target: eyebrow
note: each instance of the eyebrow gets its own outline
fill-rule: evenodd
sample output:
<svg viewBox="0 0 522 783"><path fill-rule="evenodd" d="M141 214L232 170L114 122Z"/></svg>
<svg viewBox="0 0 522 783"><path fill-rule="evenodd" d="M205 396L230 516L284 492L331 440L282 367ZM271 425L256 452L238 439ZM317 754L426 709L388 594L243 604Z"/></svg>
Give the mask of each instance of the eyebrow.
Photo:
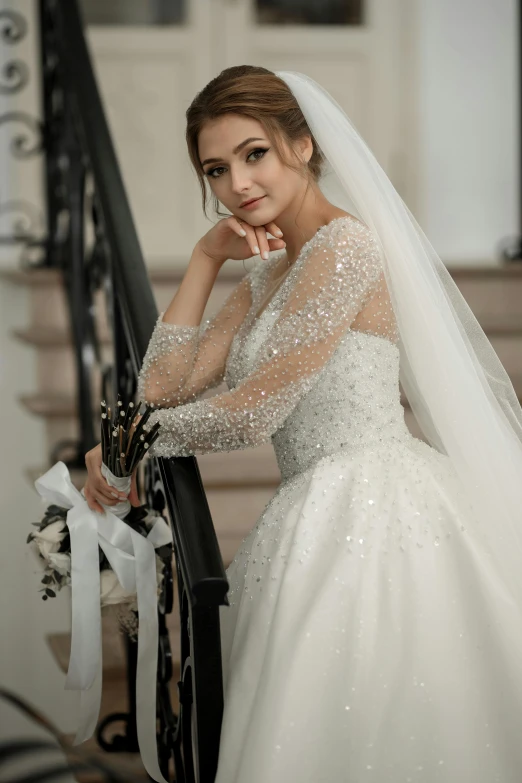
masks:
<svg viewBox="0 0 522 783"><path fill-rule="evenodd" d="M258 137L249 137L236 146L233 150L233 153L236 154L245 146L250 142L259 140L262 141L266 140ZM217 158L208 158L201 163L201 167L209 163L219 162L223 159Z"/></svg>

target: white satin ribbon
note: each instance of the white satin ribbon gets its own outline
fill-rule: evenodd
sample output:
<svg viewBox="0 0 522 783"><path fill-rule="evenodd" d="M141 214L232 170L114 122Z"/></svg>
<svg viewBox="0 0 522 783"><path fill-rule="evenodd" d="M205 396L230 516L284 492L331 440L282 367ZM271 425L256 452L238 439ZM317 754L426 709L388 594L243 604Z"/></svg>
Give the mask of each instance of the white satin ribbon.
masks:
<svg viewBox="0 0 522 783"><path fill-rule="evenodd" d="M72 633L70 659L65 688L80 691L80 724L73 744L80 744L93 735L98 720L102 688L102 659L99 546L104 552L122 587L129 592L136 592L139 616L136 688L136 713L138 741L144 766L151 777L160 783L167 783L161 773L157 756L156 733L156 688L158 645L157 585L155 548L172 543L172 531L162 518L158 519L146 538L135 531L121 519L131 508L128 500L111 507L104 506L105 514L92 511L84 497L73 485L66 465L60 461L34 482L37 491L46 501L68 509L67 520L71 543ZM127 493L130 488L130 478L116 477L102 464L102 471L108 482Z"/></svg>

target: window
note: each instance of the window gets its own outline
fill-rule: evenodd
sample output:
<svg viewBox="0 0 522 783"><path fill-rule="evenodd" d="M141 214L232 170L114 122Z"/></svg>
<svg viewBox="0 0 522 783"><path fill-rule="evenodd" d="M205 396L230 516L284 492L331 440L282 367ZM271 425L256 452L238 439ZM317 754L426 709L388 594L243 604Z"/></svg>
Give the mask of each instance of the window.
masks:
<svg viewBox="0 0 522 783"><path fill-rule="evenodd" d="M187 0L80 0L84 19L87 25L170 25L183 24L185 20L185 7Z"/></svg>
<svg viewBox="0 0 522 783"><path fill-rule="evenodd" d="M363 0L255 0L256 20L258 24L330 25L361 25L363 21Z"/></svg>

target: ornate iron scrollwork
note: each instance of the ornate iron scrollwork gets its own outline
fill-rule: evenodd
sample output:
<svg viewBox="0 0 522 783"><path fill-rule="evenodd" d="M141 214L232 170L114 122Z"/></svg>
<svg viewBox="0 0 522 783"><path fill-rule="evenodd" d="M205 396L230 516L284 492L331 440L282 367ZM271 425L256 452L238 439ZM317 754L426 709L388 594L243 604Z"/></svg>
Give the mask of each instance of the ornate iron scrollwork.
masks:
<svg viewBox="0 0 522 783"><path fill-rule="evenodd" d="M45 253L46 239L42 239L45 230L42 209L24 199L16 198L9 198L0 203L0 213L3 222L7 220L7 216L12 215L14 223L0 236L0 244L18 245L24 248L22 259L23 264L33 263L40 264L42 260L42 249ZM44 148L44 125L39 119L24 111L6 111L0 115L0 126L11 125L18 127L9 144L10 152L15 160L23 161L40 154ZM29 84L30 75L28 65L21 59L11 59L4 64L0 73L0 95L11 97L22 91ZM0 40L7 46L17 45L26 37L28 30L27 20L20 12L3 8L0 12ZM39 248L35 262L29 248ZM41 223L41 231L37 231L35 226Z"/></svg>
<svg viewBox="0 0 522 783"><path fill-rule="evenodd" d="M7 44L15 44L20 42L27 35L28 27L25 17L19 12L9 9L2 9L0 12L0 39Z"/></svg>

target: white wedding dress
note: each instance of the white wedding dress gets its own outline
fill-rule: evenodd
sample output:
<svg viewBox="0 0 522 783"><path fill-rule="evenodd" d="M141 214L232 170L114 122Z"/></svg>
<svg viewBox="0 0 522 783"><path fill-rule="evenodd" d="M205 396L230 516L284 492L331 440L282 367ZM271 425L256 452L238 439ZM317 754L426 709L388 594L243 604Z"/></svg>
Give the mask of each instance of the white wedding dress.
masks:
<svg viewBox="0 0 522 783"><path fill-rule="evenodd" d="M520 783L522 776L522 615L489 559L488 546L447 457L409 434L400 400L398 334L374 242L369 230L354 218L342 216L323 226L305 246L280 287L269 297L282 252L254 266L216 316L200 328L164 324L159 316L140 375L140 396L162 406L150 420L162 422L161 436L150 453L163 457L244 448L272 440L283 480L227 570L230 606L220 608L225 702L216 783ZM231 391L198 401L198 394L225 379ZM268 293L269 305L257 314Z"/></svg>

